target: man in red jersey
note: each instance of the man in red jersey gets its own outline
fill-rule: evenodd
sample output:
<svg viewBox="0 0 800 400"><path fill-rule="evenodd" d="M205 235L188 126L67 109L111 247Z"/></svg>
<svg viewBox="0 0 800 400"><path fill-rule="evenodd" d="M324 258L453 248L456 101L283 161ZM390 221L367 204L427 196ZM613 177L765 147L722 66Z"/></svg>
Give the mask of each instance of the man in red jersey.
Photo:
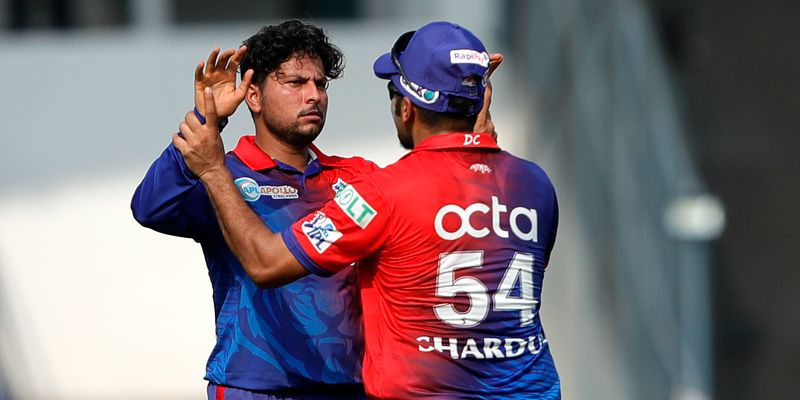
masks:
<svg viewBox="0 0 800 400"><path fill-rule="evenodd" d="M220 144L215 131L216 114L209 108L209 125L202 125L190 114L174 142L192 169L206 185L225 237L252 279L262 286L281 285L312 273L327 277L359 260L366 343L363 373L367 394L379 398L509 398L560 399L560 384L539 315L543 276L555 239L559 212L554 189L545 172L537 165L500 150L491 134L472 131L482 105L490 58L480 40L464 28L448 22L435 22L400 37L391 52L378 57L373 68L378 78L387 79L398 138L411 152L390 166L354 180L337 182L335 199L276 235L244 205L222 160ZM212 93L206 89L206 104L214 103Z"/></svg>

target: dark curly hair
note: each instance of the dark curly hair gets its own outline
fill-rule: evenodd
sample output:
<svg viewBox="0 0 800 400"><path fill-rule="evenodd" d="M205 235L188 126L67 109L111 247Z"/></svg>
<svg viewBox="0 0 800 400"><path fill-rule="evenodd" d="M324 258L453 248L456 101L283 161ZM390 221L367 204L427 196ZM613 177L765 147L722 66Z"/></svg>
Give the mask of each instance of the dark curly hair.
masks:
<svg viewBox="0 0 800 400"><path fill-rule="evenodd" d="M257 33L245 40L243 44L247 46L247 51L240 64L240 73L242 77L249 68L254 70L252 82L261 87L266 77L278 69L282 63L296 56L316 56L321 60L326 76L329 80L340 77L344 68L344 57L340 49L330 42L328 38L321 29L313 25L297 20L289 20L277 25L263 26Z"/></svg>

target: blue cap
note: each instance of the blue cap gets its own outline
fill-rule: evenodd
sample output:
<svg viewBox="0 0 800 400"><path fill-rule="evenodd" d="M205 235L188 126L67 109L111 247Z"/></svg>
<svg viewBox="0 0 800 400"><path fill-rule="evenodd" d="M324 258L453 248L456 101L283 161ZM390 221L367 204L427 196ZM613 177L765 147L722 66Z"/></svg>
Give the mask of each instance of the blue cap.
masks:
<svg viewBox="0 0 800 400"><path fill-rule="evenodd" d="M472 115L477 114L482 107L485 88L485 79L489 65L489 56L482 42L470 31L456 24L448 22L432 22L415 31L408 32L399 38L390 52L382 55L375 62L373 67L375 75L382 79L390 79L398 89L416 105L422 108L438 112ZM454 102L451 95L472 100L472 105L465 108L459 106L458 101Z"/></svg>

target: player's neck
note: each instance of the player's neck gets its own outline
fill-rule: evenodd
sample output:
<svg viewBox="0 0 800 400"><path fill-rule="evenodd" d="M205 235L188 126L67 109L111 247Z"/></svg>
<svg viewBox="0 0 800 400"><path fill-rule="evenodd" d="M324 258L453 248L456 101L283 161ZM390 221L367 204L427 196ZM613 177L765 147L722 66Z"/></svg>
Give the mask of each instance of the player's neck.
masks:
<svg viewBox="0 0 800 400"><path fill-rule="evenodd" d="M456 129L462 127L448 126L450 125L431 126L427 124L414 124L412 133L415 147L417 145L429 137L438 135L447 134L455 132L471 132L471 130Z"/></svg>
<svg viewBox="0 0 800 400"><path fill-rule="evenodd" d="M257 134L255 142L258 147L274 159L291 166L299 171L304 172L310 160L310 153L307 146L298 147L290 145L282 141L270 134Z"/></svg>

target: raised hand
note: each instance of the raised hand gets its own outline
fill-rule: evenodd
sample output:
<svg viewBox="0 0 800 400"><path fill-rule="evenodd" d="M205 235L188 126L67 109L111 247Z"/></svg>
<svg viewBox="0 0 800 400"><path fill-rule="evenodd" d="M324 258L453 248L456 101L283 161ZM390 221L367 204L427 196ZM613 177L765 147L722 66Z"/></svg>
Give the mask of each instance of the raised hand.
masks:
<svg viewBox="0 0 800 400"><path fill-rule="evenodd" d="M237 49L229 49L220 54L220 48L214 48L206 61L199 61L194 74L195 92L195 105L200 113L205 115L204 96L203 92L206 87L210 88L213 92L217 114L220 119L226 118L233 114L244 98L253 76L253 70L247 70L240 85L236 86L238 66L247 50L246 46L242 46Z"/></svg>
<svg viewBox="0 0 800 400"><path fill-rule="evenodd" d="M497 69L504 59L503 55L499 53L495 53L490 55L489 67L486 79L486 87L483 106L479 113L472 132L481 133L491 133L496 139L497 135L495 131L495 127L492 121L489 109L491 104L492 92L492 87L491 82L489 79L492 73Z"/></svg>
<svg viewBox="0 0 800 400"><path fill-rule="evenodd" d="M224 169L224 147L218 128L219 118L216 111L214 94L211 88L205 88L196 91L196 95L202 96L198 108L201 104L205 112L206 124L201 123L194 111L189 111L179 126L180 132L173 135L172 141L174 146L183 156L187 166L196 176L202 179L207 173Z"/></svg>

